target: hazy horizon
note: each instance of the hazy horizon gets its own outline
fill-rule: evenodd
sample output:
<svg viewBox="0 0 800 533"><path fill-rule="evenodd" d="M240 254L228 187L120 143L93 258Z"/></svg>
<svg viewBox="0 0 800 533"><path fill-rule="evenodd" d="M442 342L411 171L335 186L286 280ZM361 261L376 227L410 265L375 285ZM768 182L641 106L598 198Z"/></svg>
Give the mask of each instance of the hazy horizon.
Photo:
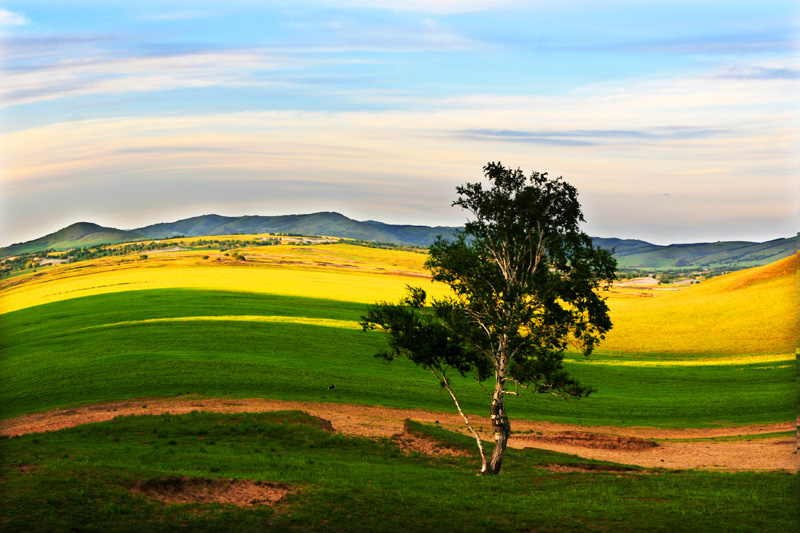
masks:
<svg viewBox="0 0 800 533"><path fill-rule="evenodd" d="M398 224L460 226L466 214L451 206L457 185L482 180L482 167L489 161L563 177L578 189L589 235L636 239L663 244L741 240L760 242L796 235L798 195L799 6L794 2L679 1L656 5L626 0L601 5L586 1L434 0L368 1L299 0L291 3L154 1L124 2L10 0L0 8L0 39L3 79L0 85L0 211L0 246L37 239L80 220L122 229L215 213L227 216L288 214L335 211L351 218Z"/></svg>

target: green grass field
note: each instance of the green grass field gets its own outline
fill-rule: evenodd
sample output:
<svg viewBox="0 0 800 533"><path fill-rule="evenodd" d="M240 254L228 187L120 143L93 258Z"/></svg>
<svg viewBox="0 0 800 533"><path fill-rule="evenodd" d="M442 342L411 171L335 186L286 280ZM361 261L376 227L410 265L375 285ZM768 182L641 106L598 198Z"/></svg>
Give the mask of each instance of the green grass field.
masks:
<svg viewBox="0 0 800 533"><path fill-rule="evenodd" d="M500 478L476 478L477 460L472 439L412 423L413 431L469 449L471 457L439 459L402 453L392 442L361 439L323 431L313 419L298 413L222 414L196 413L179 416L138 416L48 433L1 439L2 467L0 526L1 531L262 531L267 529L314 531L796 531L797 476L778 473L725 473L631 469L613 466L604 471L553 473L544 466L597 462L547 451L509 449ZM450 396L425 372L403 359L388 363L372 356L387 342L380 332L362 333L356 325L368 302L399 299L407 282L423 286L440 296L447 292L422 277L423 254L333 245L317 248L276 246L247 250L244 264L214 251L190 251L88 261L20 275L0 282L0 419L94 402L157 397L251 397L392 406L455 412ZM796 415L795 302L795 258L771 265L732 274L677 291L613 290L608 296L615 328L591 359L570 352L566 369L598 392L581 401L563 401L544 394L507 399L511 420L523 418L580 424L679 428L729 426L793 421ZM294 489L276 508L205 504L167 505L129 491L135 483L183 477L279 481ZM487 416L488 400L479 385L457 377L453 383L467 412Z"/></svg>
<svg viewBox="0 0 800 533"><path fill-rule="evenodd" d="M368 404L453 411L449 395L435 384L428 374L403 359L388 363L372 357L386 342L381 333L359 331L357 321L365 306L357 303L283 296L185 289L117 292L59 301L0 315L4 372L0 378L0 416L6 418L53 408L107 400L187 394L206 396L251 397ZM516 417L593 425L641 425L665 427L694 427L778 422L794 418L794 363L723 364L708 366L652 366L588 364L580 360L567 363L569 371L599 391L581 401L562 401L545 394L509 399L509 411ZM473 381L457 379L455 385L468 412L484 415L488 405L484 393ZM652 355L646 359L655 363L663 359ZM620 358L600 356L598 362ZM327 391L332 382L337 390ZM253 321L254 316L270 320Z"/></svg>
<svg viewBox="0 0 800 533"><path fill-rule="evenodd" d="M508 450L502 477L477 477L475 457L440 457L402 453L393 442L349 437L323 430L318 420L298 412L227 415L207 413L130 417L49 433L1 439L5 462L2 469L0 527L4 531L56 532L61 531L333 531L637 531L782 532L796 530L796 476L776 473L723 473L653 470L620 466L542 450ZM293 491L276 506L239 507L217 503L169 505L130 490L141 483L174 485L183 477L197 479L244 479L283 483ZM410 431L451 447L472 449L472 439L411 422ZM598 470L552 472L553 466Z"/></svg>

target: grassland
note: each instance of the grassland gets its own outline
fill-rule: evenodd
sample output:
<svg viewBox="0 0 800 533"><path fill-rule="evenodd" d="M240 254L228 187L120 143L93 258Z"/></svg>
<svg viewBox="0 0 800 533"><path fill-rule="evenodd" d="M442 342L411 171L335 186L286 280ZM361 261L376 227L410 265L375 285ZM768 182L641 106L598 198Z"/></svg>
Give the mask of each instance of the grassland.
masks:
<svg viewBox="0 0 800 533"><path fill-rule="evenodd" d="M610 297L611 315L614 326L601 348L604 352L686 354L793 354L796 342L797 323L796 304L796 281L797 257L793 256L775 263L714 278L694 286L675 290L657 288L649 291L617 289Z"/></svg>
<svg viewBox="0 0 800 533"><path fill-rule="evenodd" d="M122 263L106 261L67 266L5 289L3 304L12 310L0 315L4 358L0 392L2 418L48 409L95 401L184 394L345 402L443 410L453 409L447 394L432 385L426 374L402 359L389 365L371 357L384 343L381 335L359 332L357 322L366 302L399 297L405 283L431 283L409 274L419 274L424 255L347 246L285 247L258 256L251 253L247 262L205 260L187 253L163 253L156 258ZM572 373L599 391L581 402L563 402L544 395L509 402L512 414L518 417L594 425L710 426L779 422L793 419L795 362L791 352L782 352L789 307L781 296L792 278L784 264L714 280L688 289L642 297L628 289L616 289L609 297L621 335L608 339L615 350L603 349L589 360L573 353L566 365ZM749 301L755 317L773 313L782 319L765 323L729 315L730 326L740 332L755 329L777 341L763 349L742 344L739 338L718 337L715 353L702 342L711 325L677 336L673 328L655 329L643 344L651 351L624 344L643 307L651 322L668 322L676 308L694 306L710 317L726 313L730 305ZM484 414L485 398L475 384L456 379L467 412ZM338 385L334 394L327 390L331 383ZM311 292L326 298L304 297ZM164 284L185 288L157 288Z"/></svg>
<svg viewBox="0 0 800 533"><path fill-rule="evenodd" d="M475 456L438 458L401 452L395 442L362 439L325 431L318 421L298 413L222 414L196 413L178 416L140 416L42 434L0 439L3 456L0 522L1 531L221 531L305 530L310 531L486 531L796 531L796 474L650 470L612 465L541 450L509 450L500 479L475 478ZM425 278L423 254L337 244L321 246L284 245L219 251L212 248L168 251L87 261L27 273L0 282L0 418L102 401L155 397L251 397L405 407L453 412L452 399L423 372L404 359L389 364L371 356L386 343L381 334L360 332L357 323L366 303L400 298L406 284L421 285L438 297L448 292ZM791 259L673 291L617 286L608 294L615 328L591 359L569 353L566 369L598 391L585 400L566 402L542 394L508 399L510 417L604 426L713 427L793 421L796 415L795 304L795 259ZM283 483L293 490L280 505L245 508L219 504L167 505L131 491L139 483L183 478L246 479ZM473 383L456 377L454 385L467 412L486 415L486 395ZM412 422L411 430L434 440L473 451L474 441Z"/></svg>
<svg viewBox="0 0 800 533"><path fill-rule="evenodd" d="M131 417L50 433L3 439L5 462L2 470L0 528L6 531L254 531L277 530L328 531L701 531L793 531L797 526L795 506L795 476L775 473L722 473L651 470L604 463L541 450L509 450L501 477L475 477L475 457L438 457L402 452L394 441L348 437L327 431L319 420L297 412L227 415L205 413ZM168 505L134 490L143 485L166 485L174 497L183 478L198 480L246 479L284 484L292 492L276 506L238 507L219 503ZM467 438L433 427L409 423L410 433L445 448L470 449L474 444Z"/></svg>
<svg viewBox="0 0 800 533"><path fill-rule="evenodd" d="M427 283L422 272L423 255L410 252L390 252L348 245L327 246L322 249L284 245L266 248L244 249L247 261L237 261L221 253L211 253L204 259L206 252L151 253L144 261L134 256L128 259L109 258L66 265L35 274L31 273L4 281L1 285L0 313L81 296L146 289L179 287L293 296L303 296L371 304L377 299L393 299L402 294L407 283ZM444 286L430 286L431 294L441 296L447 292Z"/></svg>

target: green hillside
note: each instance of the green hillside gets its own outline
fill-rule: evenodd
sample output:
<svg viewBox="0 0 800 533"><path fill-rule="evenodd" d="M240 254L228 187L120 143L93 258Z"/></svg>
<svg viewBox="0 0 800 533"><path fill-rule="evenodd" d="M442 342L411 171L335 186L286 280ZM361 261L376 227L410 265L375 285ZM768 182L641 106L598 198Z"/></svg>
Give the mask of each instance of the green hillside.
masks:
<svg viewBox="0 0 800 533"><path fill-rule="evenodd" d="M713 267L743 267L760 266L789 257L797 252L797 238L783 238L760 243L741 241L721 241L712 243L674 244L667 246L656 245L637 240L594 238L594 244L605 249L613 249L620 268L661 269L670 268Z"/></svg>
<svg viewBox="0 0 800 533"><path fill-rule="evenodd" d="M90 222L78 222L56 232L34 240L23 243L17 243L0 250L0 257L6 257L21 254L33 253L49 249L64 250L98 244L113 243L141 239L145 237L134 231L128 231L105 227Z"/></svg>
<svg viewBox="0 0 800 533"><path fill-rule="evenodd" d="M335 212L320 212L300 215L227 217L218 215L206 215L185 219L170 223L162 223L135 229L136 232L151 238L167 238L179 235L188 236L201 236L239 234L286 233L308 235L317 235L410 245L429 246L438 234L451 237L456 228L400 225L391 225L372 221L368 222L357 221Z"/></svg>

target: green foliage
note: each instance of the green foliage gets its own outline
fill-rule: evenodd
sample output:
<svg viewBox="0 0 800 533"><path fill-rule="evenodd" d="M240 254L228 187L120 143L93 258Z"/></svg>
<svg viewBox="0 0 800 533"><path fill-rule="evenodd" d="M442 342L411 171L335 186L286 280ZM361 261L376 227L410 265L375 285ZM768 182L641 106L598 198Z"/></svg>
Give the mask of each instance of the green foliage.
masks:
<svg viewBox="0 0 800 533"><path fill-rule="evenodd" d="M578 228L583 219L575 188L561 180L534 171L528 180L521 170L508 169L497 163L489 163L483 170L492 187L485 190L482 183L470 183L457 187L459 198L453 203L469 212L473 217L451 242L440 237L431 245L425 267L431 271L433 280L448 284L456 297L432 301L433 313L425 313L425 291L409 287L409 296L398 304L382 303L371 307L361 323L365 330L378 328L388 333L391 352L383 355L388 358L402 354L429 370L450 393L461 411L446 377L446 369L453 368L463 375L473 370L479 382L495 375L490 411L497 445L490 465L483 463L481 473L498 473L510 430L503 395L520 393L507 391L507 381L534 391L575 398L588 396L593 390L569 376L562 364L569 340L577 343L587 356L611 327L608 305L598 294L599 287L608 288L615 278L616 263L610 252L593 247L591 238Z"/></svg>
<svg viewBox="0 0 800 533"><path fill-rule="evenodd" d="M456 188L461 197L454 203L474 215L454 242L439 240L431 247L426 267L432 271L434 279L451 285L459 302L452 305L477 322L481 330L469 340L485 351L498 347L490 357L515 361L522 381L549 383L552 377L569 388L568 395L581 396L586 392L574 384L554 376L552 371L571 337L577 340L588 355L611 326L606 303L596 292L601 285L608 286L615 278L616 263L609 252L593 247L591 239L578 228L583 217L575 188L560 179L548 179L547 174L533 172L527 181L521 170L507 169L500 164L490 163L483 169L493 187L485 191L481 183L472 183ZM539 369L535 361L542 361Z"/></svg>
<svg viewBox="0 0 800 533"><path fill-rule="evenodd" d="M485 359L451 330L442 320L444 304L435 308L435 314L425 309L427 295L422 288L407 286L408 295L397 305L385 303L368 306L366 314L360 323L365 332L379 329L389 333L388 339L389 349L380 351L374 355L389 361L404 355L415 364L437 373L437 378L445 386L447 371L453 369L463 376L475 370L480 381L489 377L489 367Z"/></svg>

